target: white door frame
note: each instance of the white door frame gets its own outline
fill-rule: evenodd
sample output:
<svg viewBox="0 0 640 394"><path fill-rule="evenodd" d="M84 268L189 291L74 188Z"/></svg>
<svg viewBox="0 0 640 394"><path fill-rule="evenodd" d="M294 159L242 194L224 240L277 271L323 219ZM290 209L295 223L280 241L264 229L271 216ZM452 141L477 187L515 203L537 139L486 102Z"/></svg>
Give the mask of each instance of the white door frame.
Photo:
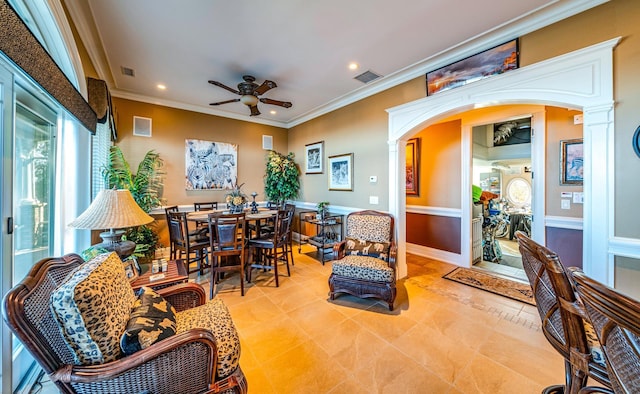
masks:
<svg viewBox="0 0 640 394"><path fill-rule="evenodd" d="M585 158L584 164L583 253L583 270L594 279L613 286L614 259L608 257L608 241L613 234L614 152L613 49L621 39L619 37L528 66L389 109L389 211L397 218L398 268L399 277L407 276L406 257L406 197L404 187L405 148L407 139L419 131L449 116L476 108L512 104L536 104L566 107L582 111L584 116L583 131ZM454 263L467 265L471 258L471 205L466 202L471 201L470 175L468 170L471 159L471 142L468 137L462 140L463 172L461 179L461 229L462 245L459 261Z"/></svg>

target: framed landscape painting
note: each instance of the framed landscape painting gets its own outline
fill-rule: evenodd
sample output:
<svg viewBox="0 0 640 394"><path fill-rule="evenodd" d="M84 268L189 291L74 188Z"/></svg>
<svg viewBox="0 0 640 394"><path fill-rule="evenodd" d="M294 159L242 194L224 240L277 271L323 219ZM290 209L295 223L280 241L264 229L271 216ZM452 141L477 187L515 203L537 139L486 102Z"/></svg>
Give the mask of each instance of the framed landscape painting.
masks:
<svg viewBox="0 0 640 394"><path fill-rule="evenodd" d="M305 145L305 174L318 174L323 173L323 141Z"/></svg>
<svg viewBox="0 0 640 394"><path fill-rule="evenodd" d="M427 87L427 95L429 96L435 93L465 85L465 84L489 77L493 75L500 74L519 67L518 46L518 40L515 39L508 42L430 72L426 73Z"/></svg>
<svg viewBox="0 0 640 394"><path fill-rule="evenodd" d="M419 166L420 144L420 138L415 138L408 141L406 147L406 195L419 195Z"/></svg>
<svg viewBox="0 0 640 394"><path fill-rule="evenodd" d="M329 177L329 190L353 191L353 153L349 154L345 154L332 156L329 157L328 167Z"/></svg>

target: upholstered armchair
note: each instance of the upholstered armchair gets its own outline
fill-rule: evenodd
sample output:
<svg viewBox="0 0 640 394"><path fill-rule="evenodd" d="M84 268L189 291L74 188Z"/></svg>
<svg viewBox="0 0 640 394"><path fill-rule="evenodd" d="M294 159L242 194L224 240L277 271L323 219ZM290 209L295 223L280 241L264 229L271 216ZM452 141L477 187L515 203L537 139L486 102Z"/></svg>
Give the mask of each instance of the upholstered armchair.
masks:
<svg viewBox="0 0 640 394"><path fill-rule="evenodd" d="M134 293L125 274L121 260L113 253L97 256L86 263L76 254L42 260L35 265L25 279L8 292L4 300L4 316L6 323L39 363L60 391L66 393L247 393L247 383L239 365L240 349L239 339L228 310L221 300L207 300L203 288L195 283L182 284L155 291L146 288L138 294Z"/></svg>
<svg viewBox="0 0 640 394"><path fill-rule="evenodd" d="M350 213L346 219L346 227L344 240L334 246L334 260L332 264L332 273L329 279L330 299L334 300L339 293L346 293L361 298L376 298L387 302L389 310L393 310L396 293L396 246L394 242L394 218L389 214L371 210Z"/></svg>

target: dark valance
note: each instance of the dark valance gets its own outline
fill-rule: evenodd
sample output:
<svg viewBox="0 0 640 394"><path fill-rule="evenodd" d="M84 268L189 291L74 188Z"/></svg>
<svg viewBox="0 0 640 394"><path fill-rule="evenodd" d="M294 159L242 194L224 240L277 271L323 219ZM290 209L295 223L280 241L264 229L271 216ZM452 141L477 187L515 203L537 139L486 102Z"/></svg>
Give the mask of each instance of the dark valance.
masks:
<svg viewBox="0 0 640 394"><path fill-rule="evenodd" d="M10 59L53 97L83 124L91 133L95 133L97 120L96 115L87 102L73 85L15 11L5 0L0 0L0 51L7 55Z"/></svg>
<svg viewBox="0 0 640 394"><path fill-rule="evenodd" d="M111 139L116 142L117 138L117 134L113 114L111 96L109 90L105 81L89 77L87 80L88 94L88 100L89 104L97 116L98 123L104 124L108 124L111 131Z"/></svg>

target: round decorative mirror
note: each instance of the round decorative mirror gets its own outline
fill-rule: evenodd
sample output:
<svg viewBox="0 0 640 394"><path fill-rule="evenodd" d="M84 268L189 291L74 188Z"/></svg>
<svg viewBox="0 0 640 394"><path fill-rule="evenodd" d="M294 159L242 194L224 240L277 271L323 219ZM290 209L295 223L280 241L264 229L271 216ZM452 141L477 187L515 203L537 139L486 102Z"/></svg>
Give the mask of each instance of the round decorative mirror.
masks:
<svg viewBox="0 0 640 394"><path fill-rule="evenodd" d="M526 179L518 177L510 180L506 188L506 197L509 203L513 206L519 208L531 204L532 190L531 185Z"/></svg>

